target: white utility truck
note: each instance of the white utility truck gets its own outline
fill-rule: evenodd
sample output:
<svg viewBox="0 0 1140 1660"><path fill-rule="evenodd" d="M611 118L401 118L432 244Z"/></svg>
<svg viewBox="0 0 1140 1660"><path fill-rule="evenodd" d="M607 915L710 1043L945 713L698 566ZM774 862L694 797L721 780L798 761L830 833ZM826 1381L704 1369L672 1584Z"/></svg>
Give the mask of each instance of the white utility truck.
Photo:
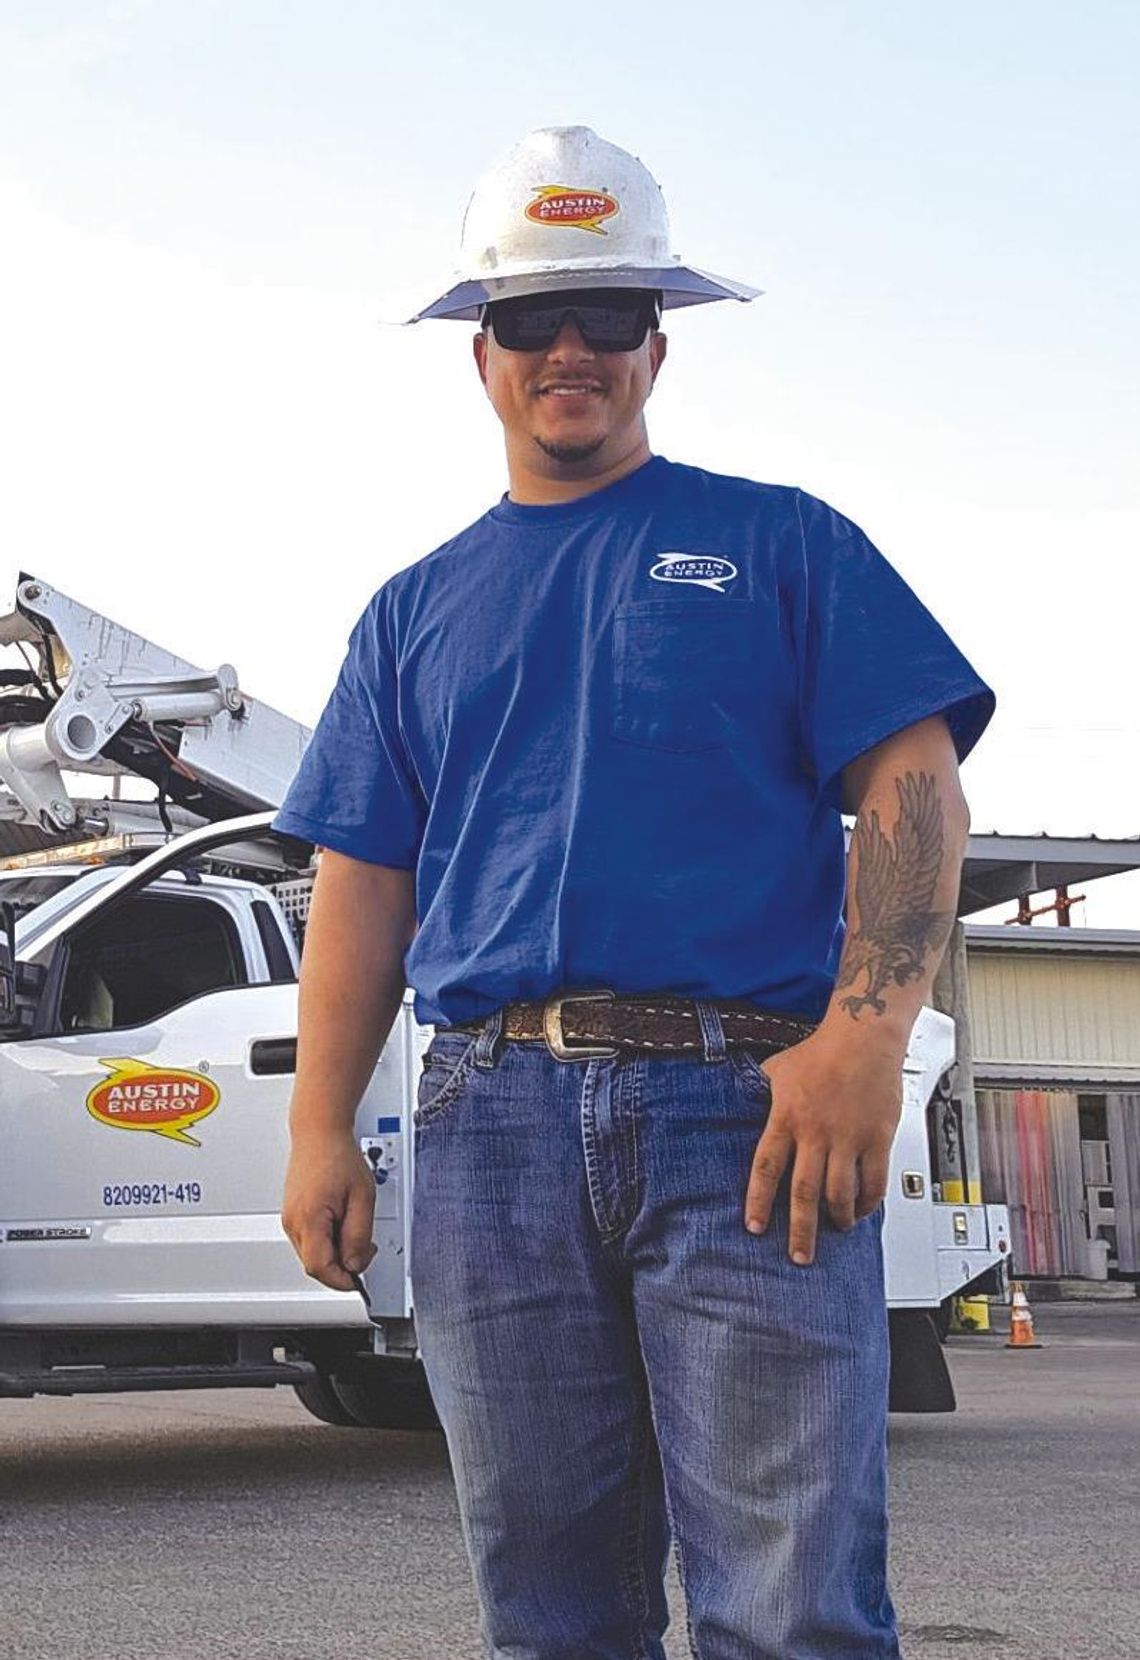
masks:
<svg viewBox="0 0 1140 1660"><path fill-rule="evenodd" d="M0 823L21 845L0 866L0 1396L291 1383L309 1409L328 1423L425 1428L436 1423L417 1352L408 1270L416 1082L431 1030L416 1023L408 995L357 1112L357 1136L376 1177L375 1259L363 1279L367 1296L330 1291L304 1276L278 1219L287 1148L286 1111L295 1061L299 951L315 867L312 848L267 830L308 738L306 729L246 695L229 665L207 673L26 576L11 615L0 618L0 644L21 654L15 667L0 656ZM907 1053L903 1116L892 1160L885 1243L892 1328L892 1405L899 1410L952 1410L953 1396L932 1317L966 1286L1001 1286L1009 1252L1004 1207L942 1204L933 1193L928 1111L954 1058L953 1022L924 1009ZM109 797L80 796L75 776L113 778ZM149 780L151 800L122 800L123 780Z"/></svg>

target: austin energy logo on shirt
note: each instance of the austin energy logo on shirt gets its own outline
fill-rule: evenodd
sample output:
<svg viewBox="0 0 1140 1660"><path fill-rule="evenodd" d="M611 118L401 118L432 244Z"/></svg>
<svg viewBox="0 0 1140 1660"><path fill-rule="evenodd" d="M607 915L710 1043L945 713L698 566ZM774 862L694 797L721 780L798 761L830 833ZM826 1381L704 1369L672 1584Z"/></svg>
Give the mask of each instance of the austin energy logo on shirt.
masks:
<svg viewBox="0 0 1140 1660"><path fill-rule="evenodd" d="M738 569L730 560L715 556L678 552L667 552L659 555L648 575L656 581L691 583L722 593L726 591L724 585L737 577Z"/></svg>

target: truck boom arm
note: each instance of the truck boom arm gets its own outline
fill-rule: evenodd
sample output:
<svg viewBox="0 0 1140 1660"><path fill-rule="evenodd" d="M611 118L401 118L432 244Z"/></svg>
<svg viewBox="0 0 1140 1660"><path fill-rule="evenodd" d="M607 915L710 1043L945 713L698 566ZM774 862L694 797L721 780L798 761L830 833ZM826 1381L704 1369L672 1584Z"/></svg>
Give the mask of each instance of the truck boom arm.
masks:
<svg viewBox="0 0 1140 1660"><path fill-rule="evenodd" d="M107 817L73 798L63 778L64 771L124 774L146 778L200 821L212 822L280 804L310 735L308 728L240 691L236 670L229 663L207 672L35 579L24 574L18 584L16 609L0 619L0 645L28 646L38 662L34 669L0 670L0 778L28 822L44 830L62 832L107 828Z"/></svg>

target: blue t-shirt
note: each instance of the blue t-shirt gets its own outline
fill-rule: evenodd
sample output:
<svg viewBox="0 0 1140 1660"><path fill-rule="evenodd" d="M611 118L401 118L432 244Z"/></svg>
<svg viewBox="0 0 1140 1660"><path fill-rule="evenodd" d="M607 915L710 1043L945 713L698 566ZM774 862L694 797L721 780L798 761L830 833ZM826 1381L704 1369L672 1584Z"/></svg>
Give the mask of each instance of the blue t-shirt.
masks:
<svg viewBox="0 0 1140 1660"><path fill-rule="evenodd" d="M655 457L614 485L561 506L524 506L505 499L458 537L385 582L355 626L341 673L274 826L364 861L416 871L417 932L404 961L418 1021L445 1026L569 986L740 999L817 1018L827 1006L843 939L844 839L839 810L842 768L881 739L942 710L964 758L993 713L994 696L898 574L853 523L804 492L716 475Z"/></svg>

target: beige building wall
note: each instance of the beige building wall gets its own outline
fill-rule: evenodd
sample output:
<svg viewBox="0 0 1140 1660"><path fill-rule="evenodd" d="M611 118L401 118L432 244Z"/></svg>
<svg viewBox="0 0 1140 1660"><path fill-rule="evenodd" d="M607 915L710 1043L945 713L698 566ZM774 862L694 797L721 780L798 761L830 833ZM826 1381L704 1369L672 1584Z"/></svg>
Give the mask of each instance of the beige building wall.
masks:
<svg viewBox="0 0 1140 1660"><path fill-rule="evenodd" d="M980 1082L1130 1088L1140 1085L1140 955L1094 955L1081 950L1052 954L1047 951L968 945L974 1071Z"/></svg>

